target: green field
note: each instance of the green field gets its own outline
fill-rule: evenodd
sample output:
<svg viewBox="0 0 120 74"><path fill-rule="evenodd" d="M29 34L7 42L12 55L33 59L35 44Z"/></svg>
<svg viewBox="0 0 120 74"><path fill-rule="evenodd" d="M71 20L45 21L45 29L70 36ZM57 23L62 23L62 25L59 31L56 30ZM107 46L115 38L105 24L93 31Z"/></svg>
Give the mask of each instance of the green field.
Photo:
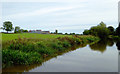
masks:
<svg viewBox="0 0 120 74"><path fill-rule="evenodd" d="M37 39L41 38L44 39L48 39L60 37L69 36L70 37L72 35L62 35L48 34L43 34L29 33L19 33L17 34L2 34L2 41L4 42L16 39L21 38L32 38Z"/></svg>

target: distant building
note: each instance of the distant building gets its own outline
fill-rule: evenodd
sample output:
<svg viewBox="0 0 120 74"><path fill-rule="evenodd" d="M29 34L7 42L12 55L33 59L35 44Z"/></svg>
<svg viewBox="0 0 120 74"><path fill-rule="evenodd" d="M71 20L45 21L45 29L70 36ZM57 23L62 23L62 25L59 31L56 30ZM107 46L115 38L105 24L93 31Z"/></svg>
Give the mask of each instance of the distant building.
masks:
<svg viewBox="0 0 120 74"><path fill-rule="evenodd" d="M50 34L50 31L46 31L38 30L29 30L29 33L33 33L44 34Z"/></svg>

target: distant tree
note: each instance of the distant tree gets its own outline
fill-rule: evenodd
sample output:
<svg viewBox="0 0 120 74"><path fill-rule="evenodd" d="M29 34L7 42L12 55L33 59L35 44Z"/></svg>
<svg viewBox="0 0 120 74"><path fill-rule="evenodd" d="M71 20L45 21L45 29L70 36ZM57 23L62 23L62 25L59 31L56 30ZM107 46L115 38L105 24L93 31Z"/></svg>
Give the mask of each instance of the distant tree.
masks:
<svg viewBox="0 0 120 74"><path fill-rule="evenodd" d="M58 30L55 30L55 34L58 34Z"/></svg>
<svg viewBox="0 0 120 74"><path fill-rule="evenodd" d="M57 33L60 34L64 34L62 33Z"/></svg>
<svg viewBox="0 0 120 74"><path fill-rule="evenodd" d="M75 33L72 33L72 35L75 35Z"/></svg>
<svg viewBox="0 0 120 74"><path fill-rule="evenodd" d="M108 27L109 33L109 35L114 35L114 28L111 26Z"/></svg>
<svg viewBox="0 0 120 74"><path fill-rule="evenodd" d="M51 32L51 34L54 34L54 32Z"/></svg>
<svg viewBox="0 0 120 74"><path fill-rule="evenodd" d="M6 30L8 34L8 31L12 31L14 29L13 26L12 22L8 21L5 21L3 24L3 30Z"/></svg>
<svg viewBox="0 0 120 74"><path fill-rule="evenodd" d="M75 33L70 33L70 35L75 35Z"/></svg>
<svg viewBox="0 0 120 74"><path fill-rule="evenodd" d="M17 33L28 32L28 30L21 29L18 27L16 27L17 31L14 33Z"/></svg>
<svg viewBox="0 0 120 74"><path fill-rule="evenodd" d="M23 30L23 32L28 32L28 30Z"/></svg>
<svg viewBox="0 0 120 74"><path fill-rule="evenodd" d="M21 31L20 32L20 27L18 26L16 26L14 32L15 33L20 33Z"/></svg>
<svg viewBox="0 0 120 74"><path fill-rule="evenodd" d="M106 27L106 24L102 21L98 26L102 27Z"/></svg>
<svg viewBox="0 0 120 74"><path fill-rule="evenodd" d="M84 29L83 35L89 35L90 33L90 31L86 29L85 31Z"/></svg>
<svg viewBox="0 0 120 74"><path fill-rule="evenodd" d="M107 38L109 34L109 31L105 24L103 22L101 23L97 26L91 27L90 30L90 34L96 36L100 37L102 39Z"/></svg>
<svg viewBox="0 0 120 74"><path fill-rule="evenodd" d="M116 29L116 35L120 36L120 22L119 25Z"/></svg>
<svg viewBox="0 0 120 74"><path fill-rule="evenodd" d="M24 29L20 29L21 32L24 32Z"/></svg>
<svg viewBox="0 0 120 74"><path fill-rule="evenodd" d="M65 33L65 35L68 35L68 33Z"/></svg>
<svg viewBox="0 0 120 74"><path fill-rule="evenodd" d="M2 27L0 27L0 29L5 29Z"/></svg>

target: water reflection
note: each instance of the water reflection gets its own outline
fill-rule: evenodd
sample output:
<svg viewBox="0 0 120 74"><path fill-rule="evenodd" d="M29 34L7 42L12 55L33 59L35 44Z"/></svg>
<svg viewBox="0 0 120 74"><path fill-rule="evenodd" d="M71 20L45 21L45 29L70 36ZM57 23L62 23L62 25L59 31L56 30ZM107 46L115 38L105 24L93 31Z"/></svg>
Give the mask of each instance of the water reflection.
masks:
<svg viewBox="0 0 120 74"><path fill-rule="evenodd" d="M2 69L2 72L29 72L29 70L30 70L43 65L44 64L35 64L31 65L27 65L29 66L25 65L19 65L13 66L6 68ZM87 44L82 44L80 45L76 45L71 48L70 48L66 51L58 54L59 56L64 54L75 50L79 48L82 48L87 46ZM53 57L44 58L46 59L45 60L43 63L51 59L52 58L53 58ZM57 56L53 56L55 57L54 58L57 58Z"/></svg>
<svg viewBox="0 0 120 74"><path fill-rule="evenodd" d="M93 61L91 60L85 59L87 58L91 59L90 58L94 60L97 59L99 63L103 61L103 60L97 58L101 58L105 60L106 60L108 59L109 61L108 55L111 55L109 54L103 55L99 54L101 55L97 54L90 54L89 52L90 48L92 51L98 51L102 53L106 51L107 50L107 46L113 47L112 46L114 45L114 41L112 40L102 40L97 43L87 46L87 44L85 44L74 46L67 51L63 53L59 53L59 55L63 56L65 54L78 49L79 50L80 50L79 52L77 51L74 53L67 56L69 57L65 58L64 56L64 60L60 61L62 60L59 61L61 62L56 61L53 62L57 64L55 68L55 69L59 66L59 67L63 65L58 65L60 64L59 63L63 64L67 61L68 61L67 63L68 65L65 67L70 66L70 68L73 63L75 65L73 69L74 70L76 70L76 67L81 68L81 71L85 66L86 68L84 69L88 70L90 69L85 69L91 67L91 64L88 63L92 63L94 64L97 62L93 63ZM41 69L40 67L44 68L44 63L42 64L37 64L26 66L22 65L24 66L20 65L22 66L15 66L3 69L2 71L5 72L29 72L30 70L37 69L37 68ZM117 42L116 46L119 48L120 48L120 42ZM52 58L54 58L52 57L50 58L45 58L47 59L43 62L45 62L51 59ZM47 62L49 63L46 65L50 65L50 67L52 67L54 66L50 64L52 63ZM70 64L68 63L71 61L75 61ZM98 65L100 64L95 64L97 65L96 67L98 68L98 70L100 69L97 67ZM113 52L115 50L112 50L112 54ZM55 58L59 59L58 58L58 57L54 57ZM84 55L87 54L87 56ZM92 55L97 55L95 56ZM82 58L80 59L77 58ZM77 62L77 66L76 64ZM106 69L108 69L107 67ZM84 47L86 48L83 48ZM82 49L84 50L81 50ZM50 69L51 71L51 68Z"/></svg>
<svg viewBox="0 0 120 74"><path fill-rule="evenodd" d="M90 50L98 51L102 53L106 51L106 47L108 46L112 47L114 45L114 41L112 39L110 40L102 40L94 44L88 46L92 49Z"/></svg>
<svg viewBox="0 0 120 74"><path fill-rule="evenodd" d="M119 52L118 59L118 72L120 72L120 41L119 39L116 43L117 48Z"/></svg>

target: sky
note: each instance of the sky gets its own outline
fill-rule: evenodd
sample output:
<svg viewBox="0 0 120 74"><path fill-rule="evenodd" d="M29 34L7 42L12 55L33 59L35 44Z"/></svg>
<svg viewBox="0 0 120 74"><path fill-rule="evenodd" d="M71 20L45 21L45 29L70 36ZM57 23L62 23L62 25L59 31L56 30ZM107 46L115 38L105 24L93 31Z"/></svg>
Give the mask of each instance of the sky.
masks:
<svg viewBox="0 0 120 74"><path fill-rule="evenodd" d="M113 26L115 29L118 25L118 1L120 0L18 0L20 1L14 0L2 0L2 23L5 21L10 21L12 22L14 27L16 26L20 26L22 29L33 30L41 30L53 32L54 32L57 28L58 32L67 33L76 33L81 34L85 29L89 29L90 27L98 25L102 20L107 26ZM0 26L2 26L1 24Z"/></svg>

